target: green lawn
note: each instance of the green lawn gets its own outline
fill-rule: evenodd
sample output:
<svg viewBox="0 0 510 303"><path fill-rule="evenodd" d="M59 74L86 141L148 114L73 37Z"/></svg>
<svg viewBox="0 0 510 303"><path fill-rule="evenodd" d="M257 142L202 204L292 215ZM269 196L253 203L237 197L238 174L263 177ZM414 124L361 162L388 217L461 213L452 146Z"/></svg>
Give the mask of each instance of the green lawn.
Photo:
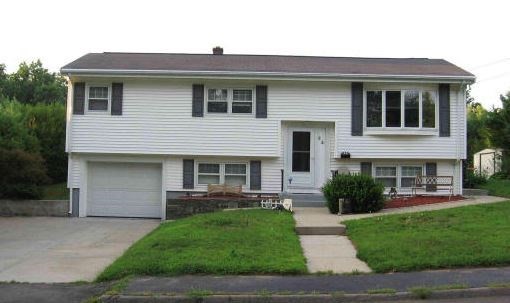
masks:
<svg viewBox="0 0 510 303"><path fill-rule="evenodd" d="M510 265L510 201L497 203L462 207L436 211L407 214L383 216L346 222L348 235L358 249L358 257L366 262L375 272L407 271L456 267Z"/></svg>
<svg viewBox="0 0 510 303"><path fill-rule="evenodd" d="M101 281L117 279L130 275L151 275L166 276L188 274L295 274L306 272L306 266L299 240L294 231L294 219L290 213L265 210L236 210L197 215L191 217L164 223L132 246L118 259L101 273L96 280Z"/></svg>
<svg viewBox="0 0 510 303"><path fill-rule="evenodd" d="M506 197L510 198L510 180L507 179L505 180L489 179L486 184L480 185L480 188L488 190L490 195L498 196L502 197Z"/></svg>
<svg viewBox="0 0 510 303"><path fill-rule="evenodd" d="M65 182L62 183L54 184L44 186L44 191L43 195L42 200L68 200L69 198L69 191Z"/></svg>

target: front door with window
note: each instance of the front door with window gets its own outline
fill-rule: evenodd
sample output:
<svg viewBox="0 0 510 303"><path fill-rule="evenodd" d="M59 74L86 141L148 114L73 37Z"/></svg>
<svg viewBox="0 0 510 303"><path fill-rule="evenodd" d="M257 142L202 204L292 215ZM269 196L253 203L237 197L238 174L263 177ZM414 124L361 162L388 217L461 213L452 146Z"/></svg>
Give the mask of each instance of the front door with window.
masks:
<svg viewBox="0 0 510 303"><path fill-rule="evenodd" d="M287 190L291 192L317 192L323 184L325 179L325 165L326 147L325 128L290 128L288 133L287 146L287 155L286 176Z"/></svg>

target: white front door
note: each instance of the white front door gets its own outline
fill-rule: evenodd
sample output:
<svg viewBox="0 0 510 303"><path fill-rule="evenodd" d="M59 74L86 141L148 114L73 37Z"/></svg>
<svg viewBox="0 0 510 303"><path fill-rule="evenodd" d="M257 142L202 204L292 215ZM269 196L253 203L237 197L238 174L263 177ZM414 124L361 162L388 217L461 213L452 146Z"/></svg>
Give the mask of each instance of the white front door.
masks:
<svg viewBox="0 0 510 303"><path fill-rule="evenodd" d="M290 128L288 133L287 148L287 163L286 168L287 174L287 191L298 193L300 192L307 193L317 192L323 184L325 179L325 162L327 150L326 145L326 132L324 128Z"/></svg>

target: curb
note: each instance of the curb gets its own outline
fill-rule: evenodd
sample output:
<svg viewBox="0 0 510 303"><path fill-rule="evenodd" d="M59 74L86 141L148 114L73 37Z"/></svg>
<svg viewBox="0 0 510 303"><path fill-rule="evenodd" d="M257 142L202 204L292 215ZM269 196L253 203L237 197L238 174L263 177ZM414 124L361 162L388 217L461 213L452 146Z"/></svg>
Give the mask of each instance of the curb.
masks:
<svg viewBox="0 0 510 303"><path fill-rule="evenodd" d="M134 303L141 302L167 302L178 303L199 302L203 303L236 302L267 303L271 302L278 303L282 302L315 303L323 303L372 302L376 300L379 302L393 302L403 300L416 300L420 299L414 294L407 292L400 292L393 294L323 294L286 295L276 294L261 295L251 294L212 295L200 297L195 297L179 294L175 295L157 294L153 294L133 295L129 294L113 295L105 295L101 296L100 300L105 303L124 302ZM470 288L468 289L461 289L434 291L426 299L443 299L466 298L487 297L510 296L510 288Z"/></svg>

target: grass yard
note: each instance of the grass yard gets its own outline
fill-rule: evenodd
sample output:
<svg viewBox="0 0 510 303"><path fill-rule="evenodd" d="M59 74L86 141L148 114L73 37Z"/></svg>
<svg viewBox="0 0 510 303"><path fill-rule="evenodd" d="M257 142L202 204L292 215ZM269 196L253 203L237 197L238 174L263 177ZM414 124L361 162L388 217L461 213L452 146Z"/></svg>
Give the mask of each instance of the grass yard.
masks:
<svg viewBox="0 0 510 303"><path fill-rule="evenodd" d="M486 184L480 185L480 188L488 190L490 195L498 196L502 197L506 197L510 198L510 180L506 179L502 180L494 179L489 179Z"/></svg>
<svg viewBox="0 0 510 303"><path fill-rule="evenodd" d="M187 274L293 274L306 273L306 266L299 240L294 231L294 219L290 213L265 210L236 210L197 215L191 217L164 223L152 232L134 244L118 259L101 273L96 280L101 281L118 279L130 275L148 275L167 276Z"/></svg>
<svg viewBox="0 0 510 303"><path fill-rule="evenodd" d="M68 200L69 198L69 189L68 191L66 182L62 182L64 183L53 184L44 186L42 200Z"/></svg>
<svg viewBox="0 0 510 303"><path fill-rule="evenodd" d="M351 220L346 222L348 235L358 249L358 257L366 262L375 272L408 271L430 269L461 267L510 265L510 201L497 203L462 207L443 210L417 213L383 216L358 220Z"/></svg>

